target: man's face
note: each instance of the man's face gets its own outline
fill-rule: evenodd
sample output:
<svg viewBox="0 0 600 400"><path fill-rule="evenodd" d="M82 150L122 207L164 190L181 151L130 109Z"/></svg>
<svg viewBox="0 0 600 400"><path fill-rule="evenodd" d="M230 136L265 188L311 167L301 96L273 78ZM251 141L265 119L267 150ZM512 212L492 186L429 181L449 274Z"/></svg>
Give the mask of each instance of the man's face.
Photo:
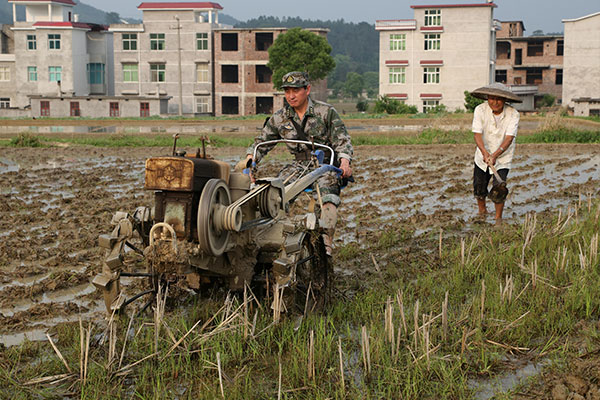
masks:
<svg viewBox="0 0 600 400"><path fill-rule="evenodd" d="M302 88L288 87L284 88L285 97L289 105L294 108L301 108L304 104L308 102L308 97L310 93L310 85L305 88L301 87Z"/></svg>
<svg viewBox="0 0 600 400"><path fill-rule="evenodd" d="M505 102L503 98L495 96L489 95L488 96L488 103L494 114L500 114L503 110Z"/></svg>

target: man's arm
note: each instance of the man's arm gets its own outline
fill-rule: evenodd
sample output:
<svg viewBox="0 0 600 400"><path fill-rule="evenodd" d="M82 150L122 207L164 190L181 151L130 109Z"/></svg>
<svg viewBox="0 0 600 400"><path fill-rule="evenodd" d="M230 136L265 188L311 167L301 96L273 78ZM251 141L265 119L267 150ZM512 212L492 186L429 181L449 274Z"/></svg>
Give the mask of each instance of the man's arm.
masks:
<svg viewBox="0 0 600 400"><path fill-rule="evenodd" d="M343 177L349 177L353 174L350 165L353 153L353 147L351 143L351 138L347 131L343 122L334 108L331 108L328 113L331 139L332 146L340 161L340 168L343 172Z"/></svg>
<svg viewBox="0 0 600 400"><path fill-rule="evenodd" d="M487 163L488 163L489 157L489 153L486 149L483 140L483 135L482 133L474 132L474 139L476 143L476 144L483 156L483 160Z"/></svg>
<svg viewBox="0 0 600 400"><path fill-rule="evenodd" d="M498 149L491 154L489 155L490 159L490 163L491 165L495 165L497 159L501 154L505 152L512 143L515 137L511 135L507 135L501 144Z"/></svg>

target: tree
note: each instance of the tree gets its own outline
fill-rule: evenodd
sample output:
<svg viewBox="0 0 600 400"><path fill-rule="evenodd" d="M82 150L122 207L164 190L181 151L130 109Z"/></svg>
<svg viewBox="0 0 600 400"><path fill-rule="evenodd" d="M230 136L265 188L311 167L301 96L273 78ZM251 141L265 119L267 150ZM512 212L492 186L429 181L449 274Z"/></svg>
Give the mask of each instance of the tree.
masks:
<svg viewBox="0 0 600 400"><path fill-rule="evenodd" d="M287 73L293 71L301 71L308 72L310 79L313 81L324 79L327 75L335 66L334 60L330 54L332 49L325 38L309 31L304 30L301 28L293 28L287 32L279 35L273 44L268 50L269 54L269 61L267 65L273 73L274 88L281 89L281 78Z"/></svg>
<svg viewBox="0 0 600 400"><path fill-rule="evenodd" d="M364 85L363 77L359 74L355 72L349 72L346 77L346 81L344 85L344 89L346 93L352 95L350 96L355 97L362 93Z"/></svg>
<svg viewBox="0 0 600 400"><path fill-rule="evenodd" d="M379 90L379 73L375 71L368 71L363 74L364 86L367 91L367 94L369 98L375 97Z"/></svg>
<svg viewBox="0 0 600 400"><path fill-rule="evenodd" d="M116 12L108 12L106 15L106 23L109 24L119 24L121 23L121 19L120 15Z"/></svg>
<svg viewBox="0 0 600 400"><path fill-rule="evenodd" d="M543 30L538 30L540 29L536 30L532 32L532 36L543 36L544 34Z"/></svg>
<svg viewBox="0 0 600 400"><path fill-rule="evenodd" d="M465 107L469 112L473 112L476 107L480 104L484 102L484 100L476 98L477 97L472 96L470 92L468 91L464 91L465 101Z"/></svg>
<svg viewBox="0 0 600 400"><path fill-rule="evenodd" d="M357 102L356 107L357 111L362 112L366 112L368 109L368 102L366 99L362 99Z"/></svg>
<svg viewBox="0 0 600 400"><path fill-rule="evenodd" d="M374 113L400 114L416 114L417 110L416 106L410 106L395 99L390 98L384 95L385 96L380 96L380 98L376 100L374 108Z"/></svg>

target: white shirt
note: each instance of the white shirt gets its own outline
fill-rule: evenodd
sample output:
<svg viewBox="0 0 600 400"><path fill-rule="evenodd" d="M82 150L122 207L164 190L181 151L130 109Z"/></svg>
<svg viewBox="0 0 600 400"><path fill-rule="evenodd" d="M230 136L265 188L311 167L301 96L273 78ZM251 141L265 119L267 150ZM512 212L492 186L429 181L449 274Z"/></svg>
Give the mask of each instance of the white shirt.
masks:
<svg viewBox="0 0 600 400"><path fill-rule="evenodd" d="M473 133L481 133L483 137L483 142L486 149L490 154L494 152L500 147L506 136L512 136L516 137L520 117L518 111L505 103L503 111L500 115L495 117L489 104L486 101L475 108L472 126ZM497 159L495 167L498 169L510 168L513 157L516 144L514 138L511 144ZM483 158L481 151L477 148L475 154L474 160L477 166L486 172L488 167Z"/></svg>

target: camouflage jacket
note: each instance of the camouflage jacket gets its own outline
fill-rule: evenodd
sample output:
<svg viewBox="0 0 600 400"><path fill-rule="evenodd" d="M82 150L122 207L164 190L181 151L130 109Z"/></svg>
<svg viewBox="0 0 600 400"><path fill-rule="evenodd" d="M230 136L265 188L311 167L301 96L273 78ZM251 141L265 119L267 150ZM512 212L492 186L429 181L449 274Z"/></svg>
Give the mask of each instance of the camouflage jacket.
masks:
<svg viewBox="0 0 600 400"><path fill-rule="evenodd" d="M318 101L314 101L308 97L308 107L304 117L307 121L304 129L307 139L314 137L315 143L331 146L336 153L338 159L343 158L352 159L353 149L350 137L337 111L329 104ZM247 150L247 154L253 154L255 146L259 143L270 140L287 139L299 140L299 138L292 120L302 127L302 122L292 107L286 103L284 107L274 113L264 127L261 133ZM255 161L259 162L274 146L259 146ZM303 145L287 144L290 151L294 154L310 150Z"/></svg>

